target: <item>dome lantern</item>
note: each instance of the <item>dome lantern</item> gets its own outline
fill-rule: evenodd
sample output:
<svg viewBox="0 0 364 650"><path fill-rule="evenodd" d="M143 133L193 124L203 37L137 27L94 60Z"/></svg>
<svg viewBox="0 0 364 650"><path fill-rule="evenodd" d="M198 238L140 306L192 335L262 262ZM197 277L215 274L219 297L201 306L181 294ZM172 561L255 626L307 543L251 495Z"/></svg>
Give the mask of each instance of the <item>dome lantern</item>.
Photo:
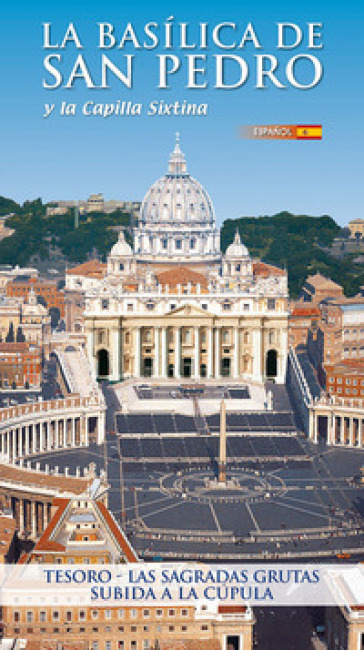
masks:
<svg viewBox="0 0 364 650"><path fill-rule="evenodd" d="M180 148L180 135L178 131L176 134L176 141L174 149L169 158L168 173L169 175L176 176L183 175L187 173L187 167L184 155Z"/></svg>

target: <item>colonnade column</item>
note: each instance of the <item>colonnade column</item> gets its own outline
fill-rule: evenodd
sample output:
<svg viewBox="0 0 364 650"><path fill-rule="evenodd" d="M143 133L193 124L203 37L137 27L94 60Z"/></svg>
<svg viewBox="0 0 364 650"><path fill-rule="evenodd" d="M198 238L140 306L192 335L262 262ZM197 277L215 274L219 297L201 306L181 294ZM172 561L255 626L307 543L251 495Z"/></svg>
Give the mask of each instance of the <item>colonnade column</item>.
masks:
<svg viewBox="0 0 364 650"><path fill-rule="evenodd" d="M23 534L24 530L24 501L21 497L19 500L19 533L22 534Z"/></svg>
<svg viewBox="0 0 364 650"><path fill-rule="evenodd" d="M48 524L48 504L44 502L43 503L43 531L47 528Z"/></svg>
<svg viewBox="0 0 364 650"><path fill-rule="evenodd" d="M134 372L134 376L136 377L140 377L141 367L141 329L139 326L135 328L135 351Z"/></svg>
<svg viewBox="0 0 364 650"><path fill-rule="evenodd" d="M161 376L164 378L168 377L167 376L168 370L167 366L168 354L168 342L167 335L168 337L168 332L166 327L162 327L161 330Z"/></svg>
<svg viewBox="0 0 364 650"><path fill-rule="evenodd" d="M309 439L312 440L313 440L314 434L314 412L313 408L310 408L309 413Z"/></svg>
<svg viewBox="0 0 364 650"><path fill-rule="evenodd" d="M32 425L32 453L34 454L36 453L37 445L37 425L36 423Z"/></svg>
<svg viewBox="0 0 364 650"><path fill-rule="evenodd" d="M349 424L349 442L350 446L354 446L354 418L352 417L350 417Z"/></svg>
<svg viewBox="0 0 364 650"><path fill-rule="evenodd" d="M48 420L47 423L47 445L47 450L51 450L52 446L52 424L50 420Z"/></svg>
<svg viewBox="0 0 364 650"><path fill-rule="evenodd" d="M13 462L16 458L17 454L17 444L16 428L12 429L12 458Z"/></svg>
<svg viewBox="0 0 364 650"><path fill-rule="evenodd" d="M344 444L345 440L345 421L344 417L340 416L340 444Z"/></svg>
<svg viewBox="0 0 364 650"><path fill-rule="evenodd" d="M71 422L71 443L72 447L75 447L76 443L76 430L75 419L76 418L72 417Z"/></svg>
<svg viewBox="0 0 364 650"><path fill-rule="evenodd" d="M155 326L154 330L155 344L154 346L155 354L153 372L153 376L155 377L159 377L160 375L160 328Z"/></svg>
<svg viewBox="0 0 364 650"><path fill-rule="evenodd" d="M176 327L174 330L175 343L174 348L175 362L174 375L176 378L180 378L180 374L181 370L180 371L181 359L181 342L180 338L181 336L181 332L180 327Z"/></svg>
<svg viewBox="0 0 364 650"><path fill-rule="evenodd" d="M221 332L219 327L215 327L215 332L215 378L219 378L221 374L221 359L220 340L220 336Z"/></svg>
<svg viewBox="0 0 364 650"><path fill-rule="evenodd" d="M239 359L240 355L239 346L239 329L236 325L236 327L234 327L234 339L233 360L233 376L234 378L238 378L240 374L239 369Z"/></svg>
<svg viewBox="0 0 364 650"><path fill-rule="evenodd" d="M40 425L40 438L39 445L40 451L43 451L45 447L44 446L44 428L43 424L44 424L41 420L39 427Z"/></svg>
<svg viewBox="0 0 364 650"><path fill-rule="evenodd" d="M208 355L207 373L207 377L209 378L213 377L213 331L212 327L209 327L207 331L208 341L207 349Z"/></svg>
<svg viewBox="0 0 364 650"><path fill-rule="evenodd" d="M199 334L200 334L198 326L195 326L194 331L194 373L193 373L195 378L199 378L200 376L200 338Z"/></svg>
<svg viewBox="0 0 364 650"><path fill-rule="evenodd" d="M37 534L37 529L36 510L36 503L35 501L31 501L31 533L33 538L35 538Z"/></svg>
<svg viewBox="0 0 364 650"><path fill-rule="evenodd" d="M333 414L329 414L327 420L327 444L331 445L334 444L335 440L335 417Z"/></svg>

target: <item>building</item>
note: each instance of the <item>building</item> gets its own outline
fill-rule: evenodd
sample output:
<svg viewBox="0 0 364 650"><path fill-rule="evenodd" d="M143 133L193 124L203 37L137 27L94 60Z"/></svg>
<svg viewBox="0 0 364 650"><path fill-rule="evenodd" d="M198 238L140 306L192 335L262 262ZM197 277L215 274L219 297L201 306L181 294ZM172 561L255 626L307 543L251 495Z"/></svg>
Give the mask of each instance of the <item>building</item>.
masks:
<svg viewBox="0 0 364 650"><path fill-rule="evenodd" d="M38 303L34 290L28 294L28 299L2 296L0 299L0 340L5 341L11 327L14 334L14 341L19 333L25 337L25 341L34 343L40 346L42 346L49 342L51 331L51 320L46 308L42 305Z"/></svg>
<svg viewBox="0 0 364 650"><path fill-rule="evenodd" d="M348 227L350 231L350 236L353 238L363 238L364 234L364 219L362 219L358 218L349 222Z"/></svg>
<svg viewBox="0 0 364 650"><path fill-rule="evenodd" d="M40 347L34 344L23 342L11 342L7 343L2 342L0 345L0 385L2 389L13 388L29 388L39 390L41 383L41 371L42 351Z"/></svg>
<svg viewBox="0 0 364 650"><path fill-rule="evenodd" d="M313 276L308 276L302 288L301 299L305 301L309 301L319 303L326 298L330 297L335 298L343 297L343 288L338 284L318 273Z"/></svg>
<svg viewBox="0 0 364 650"><path fill-rule="evenodd" d="M307 342L307 348L310 359L317 371L322 386L329 388L326 378L325 366L333 366L347 360L357 360L363 358L364 350L364 300L362 296L347 298L343 297L339 298L324 298L319 305L321 316L319 320L313 321L308 331Z"/></svg>
<svg viewBox="0 0 364 650"><path fill-rule="evenodd" d="M318 305L312 303L308 303L304 301L298 301L291 304L291 307L289 317L289 344L295 348L300 345L307 345L308 333L313 324L320 321L321 313Z"/></svg>
<svg viewBox="0 0 364 650"><path fill-rule="evenodd" d="M361 295L353 298L331 299L324 300L321 305L322 320L325 325L338 328L341 332L340 355L342 359L353 359L362 358L364 354L364 299Z"/></svg>
<svg viewBox="0 0 364 650"><path fill-rule="evenodd" d="M76 291L82 293L84 293L98 286L100 280L102 280L106 274L107 268L106 264L94 259L71 268L66 271L66 282L65 287L67 291Z"/></svg>
<svg viewBox="0 0 364 650"><path fill-rule="evenodd" d="M85 308L85 293L97 287L107 272L107 265L97 260L91 260L66 270L65 297L65 318L66 330L70 332L83 332L84 328L84 322L83 315Z"/></svg>
<svg viewBox="0 0 364 650"><path fill-rule="evenodd" d="M30 267L21 267L17 266L13 267L9 265L0 265L0 293L5 293L6 289L5 288L8 282L22 276L28 276L33 278L37 278L39 273L37 269Z"/></svg>
<svg viewBox="0 0 364 650"><path fill-rule="evenodd" d="M82 214L88 214L94 212L102 212L108 214L120 209L122 212L129 213L136 218L138 217L141 203L137 201L125 201L113 200L105 201L101 193L96 193L90 195L86 201L84 200L76 201L78 200L63 200L51 202L51 204L47 206L46 217L66 214L71 209L78 208L81 215Z"/></svg>
<svg viewBox="0 0 364 650"><path fill-rule="evenodd" d="M139 223L134 232L134 248L127 243L122 232L108 255L106 275L86 294L85 325L88 353L95 376L108 378L115 381L129 377L242 377L260 382L268 378L284 383L288 348L287 275L285 271L252 259L238 232L223 257L220 251L220 234L216 225L213 204L206 190L188 174L185 159L178 141L170 158L167 173L150 188L143 201Z"/></svg>
<svg viewBox="0 0 364 650"><path fill-rule="evenodd" d="M39 605L30 603L26 606L5 606L3 613L5 638L18 638L27 639L35 644L58 642L69 648L91 648L95 650L150 650L160 647L187 647L191 650L207 649L226 650L251 650L254 619L251 609L243 606L194 605L166 606L144 606L94 607L87 605L61 605L56 603ZM99 483L96 479L88 491L75 497L54 499L53 518L33 550L23 561L28 563L83 564L138 563L138 558L132 546L100 497Z"/></svg>
<svg viewBox="0 0 364 650"><path fill-rule="evenodd" d="M364 406L364 358L356 361L350 360L345 360L334 365L325 364L326 386L326 390L330 395L339 397L346 401L360 400Z"/></svg>
<svg viewBox="0 0 364 650"><path fill-rule="evenodd" d="M57 281L39 279L27 276L20 276L7 283L6 288L6 295L9 297L20 297L27 301L29 297L30 292L34 291L36 295L44 300L48 310L51 308L55 308L59 309L61 318L65 316L64 293L58 289Z"/></svg>

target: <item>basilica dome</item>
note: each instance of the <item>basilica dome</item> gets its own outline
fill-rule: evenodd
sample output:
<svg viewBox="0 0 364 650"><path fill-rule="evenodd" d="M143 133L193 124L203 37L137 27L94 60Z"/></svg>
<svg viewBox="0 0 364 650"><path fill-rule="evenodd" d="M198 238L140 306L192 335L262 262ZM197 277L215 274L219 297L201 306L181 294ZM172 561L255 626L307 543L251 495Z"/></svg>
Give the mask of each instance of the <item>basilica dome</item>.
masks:
<svg viewBox="0 0 364 650"><path fill-rule="evenodd" d="M199 182L190 176L187 172L185 157L180 148L179 137L177 133L175 148L170 156L167 173L153 184L147 193L143 201L141 211L141 222L147 225L159 223L164 226L170 224L215 225L215 217L212 202L207 192Z"/></svg>

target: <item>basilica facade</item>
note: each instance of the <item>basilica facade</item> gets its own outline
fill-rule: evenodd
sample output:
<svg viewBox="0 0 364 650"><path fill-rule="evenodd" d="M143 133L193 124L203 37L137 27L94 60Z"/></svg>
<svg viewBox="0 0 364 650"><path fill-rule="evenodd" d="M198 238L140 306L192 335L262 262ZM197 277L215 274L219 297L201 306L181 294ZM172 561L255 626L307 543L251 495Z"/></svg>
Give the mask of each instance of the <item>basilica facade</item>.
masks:
<svg viewBox="0 0 364 650"><path fill-rule="evenodd" d="M177 137L175 147L170 157L167 173L150 188L143 201L138 225L134 230L133 249L126 241L122 231L108 257L106 274L87 292L84 313L88 355L95 376L116 381L132 377L179 378L228 378L261 382L270 378L281 384L285 379L288 343L287 276L285 271L251 258L238 233L223 255L220 250L220 236L211 199L205 189L190 175Z"/></svg>

